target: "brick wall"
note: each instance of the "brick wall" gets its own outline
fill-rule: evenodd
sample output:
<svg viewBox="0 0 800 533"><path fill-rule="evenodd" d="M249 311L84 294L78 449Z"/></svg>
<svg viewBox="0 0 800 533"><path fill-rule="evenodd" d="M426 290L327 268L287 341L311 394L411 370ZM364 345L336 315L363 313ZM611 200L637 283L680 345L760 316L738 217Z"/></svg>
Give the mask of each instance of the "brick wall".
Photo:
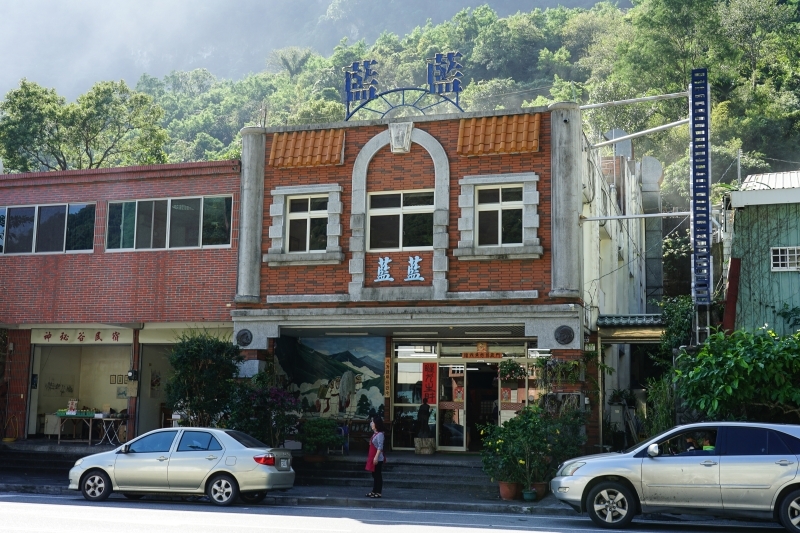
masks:
<svg viewBox="0 0 800 533"><path fill-rule="evenodd" d="M537 153L464 157L456 155L459 120L450 120L416 123L415 127L428 132L440 142L448 156L450 165L449 264L448 280L450 291L523 290L538 290L541 298L524 303L554 303L547 296L551 280L550 229L550 123L548 114L543 114L540 141L541 150ZM458 221L461 212L458 207L459 179L467 175L526 172L535 171L541 177L537 187L540 194L538 235L544 248L544 255L538 260L460 261L451 255L459 240ZM268 213L272 200L269 191L280 185L339 184L342 188L343 213L341 218L343 229L341 242L346 258L340 265L262 267L261 286L262 295L301 294L347 294L350 277L347 264L352 255L348 249L351 232L349 226L352 198L352 175L354 162L364 144L385 130L386 126L347 127L344 166L280 169L266 166L265 174L264 237L262 248L265 252L271 244L268 235L271 218ZM433 163L427 151L413 142L410 154L392 154L388 146L379 151L370 163L367 179L367 193L428 188L434 188ZM396 284L405 277L409 252L372 253L366 253L366 287L374 286L373 280L377 273L377 257L392 257L392 274ZM429 285L432 280L432 252L413 252L422 257L421 274L426 280L412 285ZM267 134L266 154L270 153L273 134ZM448 305L474 305L475 301L458 301Z"/></svg>
<svg viewBox="0 0 800 533"><path fill-rule="evenodd" d="M230 321L230 309L225 305L232 302L236 288L236 275L239 196L239 161L220 162L12 175L0 177L0 206L74 202L97 202L93 253L0 255L0 323L20 324L31 323L218 321ZM212 249L104 252L107 205L110 201L208 195L233 194L232 248Z"/></svg>

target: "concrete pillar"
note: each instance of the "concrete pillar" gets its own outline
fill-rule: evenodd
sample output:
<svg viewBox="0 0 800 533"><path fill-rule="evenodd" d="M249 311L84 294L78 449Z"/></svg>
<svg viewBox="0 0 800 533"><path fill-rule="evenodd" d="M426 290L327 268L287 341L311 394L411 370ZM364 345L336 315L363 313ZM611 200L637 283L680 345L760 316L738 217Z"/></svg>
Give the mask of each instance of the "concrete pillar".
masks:
<svg viewBox="0 0 800 533"><path fill-rule="evenodd" d="M550 297L581 297L582 244L579 217L582 211L582 177L584 170L584 155L582 151L582 135L581 116L578 104L573 102L557 102L549 106L551 113L551 215L552 290L548 293Z"/></svg>
<svg viewBox="0 0 800 533"><path fill-rule="evenodd" d="M241 189L239 223L239 245L237 293L235 299L236 303L260 303L260 277L262 258L262 238L264 191L265 149L266 133L263 127L246 127L241 130L242 138L242 152Z"/></svg>

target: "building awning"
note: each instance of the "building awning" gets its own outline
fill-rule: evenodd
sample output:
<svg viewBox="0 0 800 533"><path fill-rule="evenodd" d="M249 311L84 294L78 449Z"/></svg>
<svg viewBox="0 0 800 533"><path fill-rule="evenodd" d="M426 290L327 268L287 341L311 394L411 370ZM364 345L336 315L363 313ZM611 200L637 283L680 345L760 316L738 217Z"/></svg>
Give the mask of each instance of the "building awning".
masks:
<svg viewBox="0 0 800 533"><path fill-rule="evenodd" d="M664 317L660 314L636 314L632 315L600 315L597 320L598 334L602 341L609 343L632 344L653 344L660 343L666 324Z"/></svg>

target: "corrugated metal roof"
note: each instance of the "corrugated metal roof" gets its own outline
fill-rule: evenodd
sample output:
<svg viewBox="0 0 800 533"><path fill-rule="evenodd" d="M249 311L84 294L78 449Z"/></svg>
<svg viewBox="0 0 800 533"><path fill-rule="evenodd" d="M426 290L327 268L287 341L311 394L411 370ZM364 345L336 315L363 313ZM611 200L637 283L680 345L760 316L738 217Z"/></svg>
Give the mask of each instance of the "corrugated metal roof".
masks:
<svg viewBox="0 0 800 533"><path fill-rule="evenodd" d="M749 175L742 183L741 190L764 190L777 189L800 188L800 171L789 171L791 172L771 173Z"/></svg>
<svg viewBox="0 0 800 533"><path fill-rule="evenodd" d="M340 165L344 163L344 151L345 129L328 129L324 130L274 133L269 159L269 166L280 168Z"/></svg>
<svg viewBox="0 0 800 533"><path fill-rule="evenodd" d="M598 315L597 327L620 327L643 326L661 326L666 324L664 317L660 314L638 314L634 315Z"/></svg>
<svg viewBox="0 0 800 533"><path fill-rule="evenodd" d="M530 114L462 119L460 123L457 152L461 156L474 156L509 153L539 152L539 143L541 119L541 113Z"/></svg>

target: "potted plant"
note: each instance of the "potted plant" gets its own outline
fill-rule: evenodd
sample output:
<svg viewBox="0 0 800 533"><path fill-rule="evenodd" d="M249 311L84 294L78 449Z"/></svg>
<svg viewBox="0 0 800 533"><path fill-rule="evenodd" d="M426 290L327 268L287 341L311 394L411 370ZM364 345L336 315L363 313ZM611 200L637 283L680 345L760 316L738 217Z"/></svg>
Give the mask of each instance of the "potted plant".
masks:
<svg viewBox="0 0 800 533"><path fill-rule="evenodd" d="M548 482L555 474L558 464L570 458L580 455L586 438L583 429L585 422L585 413L580 410L573 410L556 415L545 411L538 406L533 405L525 408L514 418L505 422L502 426L489 425L480 427L483 440L481 455L484 471L494 480L500 482L501 497L505 499L518 498L523 489L535 489L537 499L545 495ZM511 492L513 496L506 498L509 484L517 484ZM529 491L528 498L533 495Z"/></svg>
<svg viewBox="0 0 800 533"><path fill-rule="evenodd" d="M528 374L527 368L513 359L505 359L498 365L498 376L503 381L511 381L524 380Z"/></svg>
<svg viewBox="0 0 800 533"><path fill-rule="evenodd" d="M483 445L481 451L482 468L492 481L498 481L501 500L514 500L519 498L522 488L519 464L519 455L514 448L516 444L510 437L506 422L503 426L491 425L480 426Z"/></svg>
<svg viewBox="0 0 800 533"><path fill-rule="evenodd" d="M302 420L297 437L302 444L306 460L313 460L319 458L327 453L328 448L342 447L343 442L343 437L337 433L338 424L334 419L326 418L308 418ZM309 459L309 455L313 457L313 459Z"/></svg>

